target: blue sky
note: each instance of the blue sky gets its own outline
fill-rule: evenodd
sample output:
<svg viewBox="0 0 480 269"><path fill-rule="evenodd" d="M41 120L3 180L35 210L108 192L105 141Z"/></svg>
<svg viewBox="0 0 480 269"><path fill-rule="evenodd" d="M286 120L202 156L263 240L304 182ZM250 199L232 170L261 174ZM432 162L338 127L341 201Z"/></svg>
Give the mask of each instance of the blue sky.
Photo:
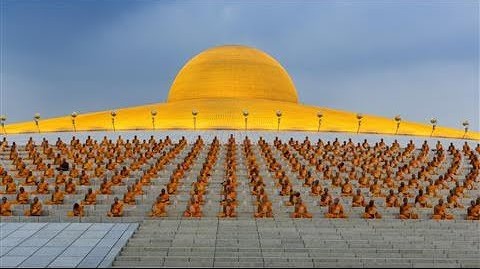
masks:
<svg viewBox="0 0 480 269"><path fill-rule="evenodd" d="M459 128L462 121L468 119L475 130L479 130L479 1L246 1L86 1L43 1L1 0L2 87L0 113L7 114L9 122L30 120L35 112L39 112L45 117L64 115L74 111L86 112L165 101L174 76L189 58L209 47L225 44L242 44L257 47L275 57L289 72L297 88L301 102L309 104L392 117L398 113L408 120L426 122L432 117L436 117L441 125Z"/></svg>

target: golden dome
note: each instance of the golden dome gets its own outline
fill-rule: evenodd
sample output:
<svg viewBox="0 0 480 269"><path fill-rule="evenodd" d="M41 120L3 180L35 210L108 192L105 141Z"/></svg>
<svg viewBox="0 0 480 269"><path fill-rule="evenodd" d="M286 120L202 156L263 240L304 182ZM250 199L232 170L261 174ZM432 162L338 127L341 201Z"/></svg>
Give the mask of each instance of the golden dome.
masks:
<svg viewBox="0 0 480 269"><path fill-rule="evenodd" d="M188 61L180 71L176 77L171 87L168 98L168 102L182 101L196 99L223 99L227 98L244 99L261 99L298 103L298 97L294 84L286 71L274 58L262 51L251 47L236 45L226 45L205 50Z"/></svg>

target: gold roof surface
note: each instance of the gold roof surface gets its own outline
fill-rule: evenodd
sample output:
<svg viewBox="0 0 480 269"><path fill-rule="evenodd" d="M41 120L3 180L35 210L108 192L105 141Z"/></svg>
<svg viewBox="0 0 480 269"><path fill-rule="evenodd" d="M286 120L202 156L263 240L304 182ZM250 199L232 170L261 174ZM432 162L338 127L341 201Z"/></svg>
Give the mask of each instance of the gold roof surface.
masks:
<svg viewBox="0 0 480 269"><path fill-rule="evenodd" d="M211 48L204 51L194 57L185 64L176 77L171 87L168 97L168 102L198 99L206 99L229 98L240 99L244 98L257 99L263 99L298 103L298 97L294 84L285 69L273 58L267 54L257 49L244 46L230 45Z"/></svg>

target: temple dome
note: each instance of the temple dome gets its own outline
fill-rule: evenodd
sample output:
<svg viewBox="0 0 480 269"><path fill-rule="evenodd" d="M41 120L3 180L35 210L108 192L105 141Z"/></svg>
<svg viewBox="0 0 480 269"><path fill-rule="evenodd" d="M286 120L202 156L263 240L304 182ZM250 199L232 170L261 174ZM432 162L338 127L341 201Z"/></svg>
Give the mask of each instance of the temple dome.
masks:
<svg viewBox="0 0 480 269"><path fill-rule="evenodd" d="M293 82L284 68L274 58L262 51L251 47L236 45L226 45L208 49L195 56L187 62L177 75L171 87L168 97L168 102L172 102L199 99L223 99L227 98L242 99L262 99L278 101L298 103L298 96Z"/></svg>

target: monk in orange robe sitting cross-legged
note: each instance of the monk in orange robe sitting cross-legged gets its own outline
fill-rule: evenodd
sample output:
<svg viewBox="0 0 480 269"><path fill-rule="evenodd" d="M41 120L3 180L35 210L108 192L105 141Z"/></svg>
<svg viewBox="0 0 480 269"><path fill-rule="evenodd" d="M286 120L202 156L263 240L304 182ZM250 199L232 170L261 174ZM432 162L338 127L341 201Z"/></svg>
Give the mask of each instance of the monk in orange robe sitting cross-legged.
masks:
<svg viewBox="0 0 480 269"><path fill-rule="evenodd" d="M380 213L378 213L377 209L374 203L374 200L370 200L368 205L365 208L365 213L363 214L363 218L368 219L379 219L382 217Z"/></svg>
<svg viewBox="0 0 480 269"><path fill-rule="evenodd" d="M60 190L59 186L55 186L55 190L52 194L51 199L51 201L48 201L47 204L54 205L63 204L64 202L64 192Z"/></svg>
<svg viewBox="0 0 480 269"><path fill-rule="evenodd" d="M159 196L161 200L161 202L167 204L167 205L170 204L169 195L163 187Z"/></svg>
<svg viewBox="0 0 480 269"><path fill-rule="evenodd" d="M322 193L319 203L320 207L327 206L331 205L332 201L332 197L329 193L329 192L328 188L325 188L323 194Z"/></svg>
<svg viewBox="0 0 480 269"><path fill-rule="evenodd" d="M342 185L341 190L341 195L344 196L352 196L353 194L353 187L349 182L349 178L345 179L345 183Z"/></svg>
<svg viewBox="0 0 480 269"><path fill-rule="evenodd" d="M394 194L394 190L390 188L389 193L386 198L386 207L399 207L400 205L400 204L396 195Z"/></svg>
<svg viewBox="0 0 480 269"><path fill-rule="evenodd" d="M96 203L96 193L91 189L93 188L89 188L87 193L84 198L83 204L86 205L95 205Z"/></svg>
<svg viewBox="0 0 480 269"><path fill-rule="evenodd" d="M65 185L65 193L70 194L75 194L76 192L76 187L75 183L74 183L72 178L69 178Z"/></svg>
<svg viewBox="0 0 480 269"><path fill-rule="evenodd" d="M38 198L39 197L35 197L33 201L30 205L30 209L25 211L25 216L41 216L42 214L42 205Z"/></svg>
<svg viewBox="0 0 480 269"><path fill-rule="evenodd" d="M295 206L295 210L292 214L291 217L294 218L312 218L312 214L308 213L306 205L303 202L301 198L298 198L296 203Z"/></svg>
<svg viewBox="0 0 480 269"><path fill-rule="evenodd" d="M255 218L269 218L273 217L272 208L272 203L269 201L267 195L263 196L259 203L257 207L257 211L254 215Z"/></svg>
<svg viewBox="0 0 480 269"><path fill-rule="evenodd" d="M165 217L167 216L166 207L166 203L162 201L161 196L158 196L155 203L153 204L151 213L148 215L151 217Z"/></svg>
<svg viewBox="0 0 480 269"><path fill-rule="evenodd" d="M434 212L432 216L432 219L439 220L450 220L454 219L454 216L452 215L447 213L447 208L443 201L443 199L439 199L438 203L434 208Z"/></svg>
<svg viewBox="0 0 480 269"><path fill-rule="evenodd" d="M400 210L399 218L404 220L409 219L418 219L418 214L415 213L412 206L408 204L408 198L405 197L403 200L403 204L400 207L399 212Z"/></svg>
<svg viewBox="0 0 480 269"><path fill-rule="evenodd" d="M111 195L113 193L111 189L112 183L105 177L103 180L103 181L100 186L100 193L106 195Z"/></svg>
<svg viewBox="0 0 480 269"><path fill-rule="evenodd" d="M420 189L418 194L415 199L415 204L417 204L422 208L429 208L433 207L429 204L429 201L428 196L424 194L422 189Z"/></svg>
<svg viewBox="0 0 480 269"><path fill-rule="evenodd" d="M225 218L233 217L231 218L233 218L237 216L235 212L235 201L231 199L227 199L223 204L223 210L218 215L218 217Z"/></svg>
<svg viewBox="0 0 480 269"><path fill-rule="evenodd" d="M67 215L70 217L83 217L84 215L84 209L82 205L78 203L75 203L73 206L73 210L68 212Z"/></svg>
<svg viewBox="0 0 480 269"><path fill-rule="evenodd" d="M17 190L17 186L13 180L14 179L10 177L8 180L7 185L6 183L5 192L3 193L8 194L15 194Z"/></svg>
<svg viewBox="0 0 480 269"><path fill-rule="evenodd" d="M323 187L321 185L319 180L315 180L312 185L310 195L313 196L318 196L322 194L323 192Z"/></svg>
<svg viewBox="0 0 480 269"><path fill-rule="evenodd" d="M476 203L473 199L471 202L471 206L467 208L467 215L466 219L469 220L480 220L480 198L478 198Z"/></svg>
<svg viewBox="0 0 480 269"><path fill-rule="evenodd" d="M24 187L20 187L19 190L19 192L16 197L16 203L21 204L28 204L29 202L29 194L25 191Z"/></svg>
<svg viewBox="0 0 480 269"><path fill-rule="evenodd" d="M114 198L114 202L111 206L111 207L110 211L107 214L107 216L112 217L122 217L123 215L123 203L119 201L118 197L116 197Z"/></svg>
<svg viewBox="0 0 480 269"><path fill-rule="evenodd" d="M41 177L39 182L37 183L37 187L35 192L33 193L38 194L48 194L49 192L48 188L49 186L48 184L43 177Z"/></svg>
<svg viewBox="0 0 480 269"><path fill-rule="evenodd" d="M123 202L126 204L135 205L136 203L135 197L135 193L133 191L131 186L127 186L127 191L124 195Z"/></svg>
<svg viewBox="0 0 480 269"><path fill-rule="evenodd" d="M2 200L2 204L0 206L0 215L3 216L12 216L11 204L10 203L6 197L3 197Z"/></svg>
<svg viewBox="0 0 480 269"><path fill-rule="evenodd" d="M194 196L192 196L186 210L185 211L183 216L186 217L202 217L202 214L201 210L200 203Z"/></svg>
<svg viewBox="0 0 480 269"><path fill-rule="evenodd" d="M340 202L339 198L335 198L333 204L329 205L328 210L328 211L325 215L326 218L347 218L347 216L345 215L343 206L340 203Z"/></svg>
<svg viewBox="0 0 480 269"><path fill-rule="evenodd" d="M352 207L364 207L366 204L365 199L361 192L361 189L357 189L356 193L357 194L353 196L352 201Z"/></svg>

